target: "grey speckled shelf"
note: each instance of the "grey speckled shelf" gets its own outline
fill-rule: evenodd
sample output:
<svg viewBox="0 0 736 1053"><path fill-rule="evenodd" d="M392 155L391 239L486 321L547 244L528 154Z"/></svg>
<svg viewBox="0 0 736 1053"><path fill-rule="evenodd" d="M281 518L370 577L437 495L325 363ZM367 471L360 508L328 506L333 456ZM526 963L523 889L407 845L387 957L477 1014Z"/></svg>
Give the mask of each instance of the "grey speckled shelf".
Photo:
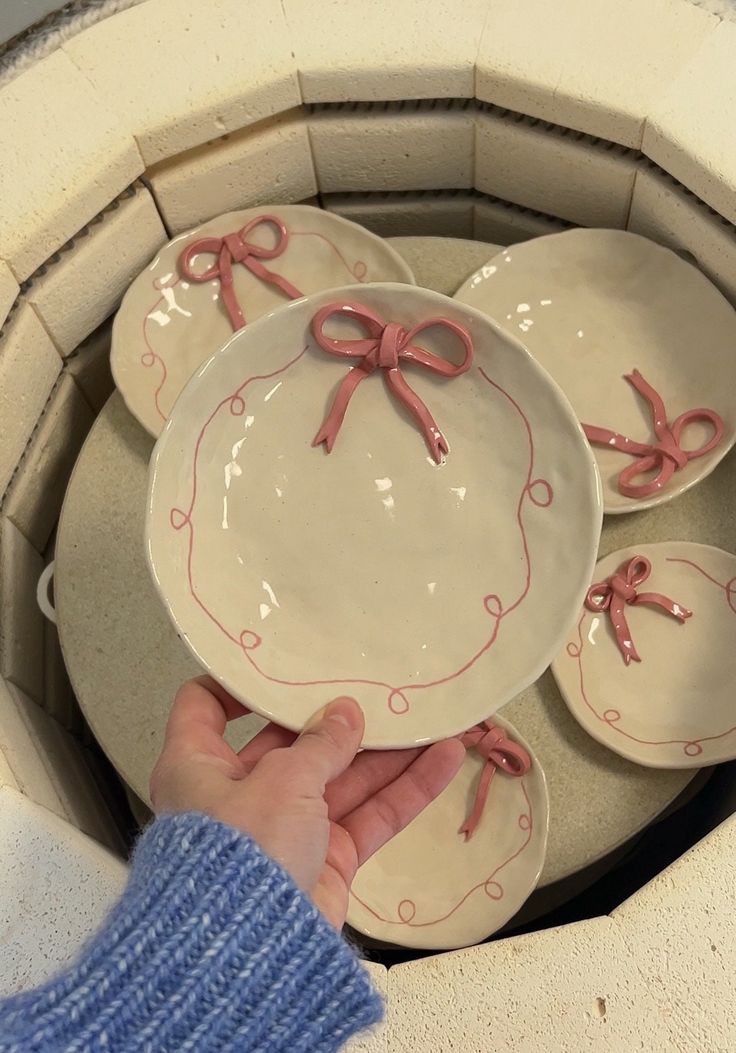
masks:
<svg viewBox="0 0 736 1053"><path fill-rule="evenodd" d="M7 0L0 8L0 45L4 44L17 35L55 11L59 10L65 6L63 0Z"/></svg>

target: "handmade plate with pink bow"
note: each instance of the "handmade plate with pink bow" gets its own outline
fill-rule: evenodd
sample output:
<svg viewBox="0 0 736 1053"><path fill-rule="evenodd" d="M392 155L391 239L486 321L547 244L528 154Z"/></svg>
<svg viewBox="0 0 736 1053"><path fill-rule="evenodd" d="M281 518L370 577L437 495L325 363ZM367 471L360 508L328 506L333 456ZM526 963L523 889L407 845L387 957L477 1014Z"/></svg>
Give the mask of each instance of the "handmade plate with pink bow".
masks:
<svg viewBox="0 0 736 1053"><path fill-rule="evenodd" d="M685 491L712 471L736 440L736 312L706 276L673 252L635 234L622 231L579 229L527 241L503 251L468 279L455 295L457 299L484 311L521 339L565 391L584 426L602 473L605 513L624 513L657 505Z"/></svg>
<svg viewBox="0 0 736 1053"><path fill-rule="evenodd" d="M525 741L512 726L496 717L461 736L468 750L462 768L449 787L406 828L360 867L352 886L347 921L355 929L375 939L412 948L449 949L480 942L511 920L535 888L544 864L548 827L548 796L544 772Z"/></svg>
<svg viewBox="0 0 736 1053"><path fill-rule="evenodd" d="M203 665L255 711L296 729L337 693L354 694L366 712L365 746L395 747L447 737L487 717L541 674L559 648L590 582L602 517L598 476L590 449L565 397L523 347L479 313L429 291L398 284L334 290L294 302L244 328L196 374L180 396L153 453L147 526L149 559L157 585L183 638Z"/></svg>
<svg viewBox="0 0 736 1053"><path fill-rule="evenodd" d="M552 665L553 675L573 715L594 738L623 756L642 765L664 768L703 767L736 757L736 711L733 704L736 673L736 556L717 548L686 542L666 542L621 550L603 558L596 566L594 579L576 627Z"/></svg>
<svg viewBox="0 0 736 1053"><path fill-rule="evenodd" d="M167 243L144 272L135 279L125 296L114 322L111 357L113 375L129 409L152 435L157 437L181 389L199 366L246 324L288 302L319 290L347 284L380 281L415 282L407 264L383 239L332 213L310 206L278 205L225 214Z"/></svg>

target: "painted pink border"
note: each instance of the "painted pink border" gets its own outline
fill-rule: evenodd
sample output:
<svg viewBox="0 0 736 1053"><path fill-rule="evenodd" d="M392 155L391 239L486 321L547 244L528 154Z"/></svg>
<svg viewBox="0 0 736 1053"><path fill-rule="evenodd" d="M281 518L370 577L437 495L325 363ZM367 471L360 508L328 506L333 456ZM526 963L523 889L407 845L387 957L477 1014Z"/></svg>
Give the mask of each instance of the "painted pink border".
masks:
<svg viewBox="0 0 736 1053"><path fill-rule="evenodd" d="M663 746L682 745L685 756L692 757L700 756L703 752L703 743L719 740L736 731L736 724L719 734L692 739L649 740L637 737L620 726L621 714L617 709L607 709L602 713L598 712L589 700L586 690L582 656L584 645L582 626L588 612L584 610L577 625L578 642L570 641L566 647L566 654L578 663L578 677L581 696L584 703L596 719L627 739L641 745L654 746ZM734 599L736 595L736 576L725 583L720 582L709 574L703 567L691 560L677 557L665 557L665 562L678 563L688 565L701 574L725 593L727 603L731 611L736 614Z"/></svg>
<svg viewBox="0 0 736 1053"><path fill-rule="evenodd" d="M485 643L458 668L435 680L424 683L396 685L384 681L358 677L305 680L287 680L271 674L261 667L251 653L262 644L262 636L250 629L243 629L235 636L198 596L193 571L195 528L192 520L198 492L198 465L200 449L207 430L223 408L228 407L232 415L241 416L245 411L246 403L242 393L253 381L271 379L287 372L307 351L306 347L284 366L268 374L250 376L232 393L220 401L202 426L195 443L192 461L192 493L188 509L172 508L170 512L170 524L176 532L186 527L189 533L187 560L187 571L189 591L194 601L218 629L233 643L239 646L254 670L265 680L285 687L350 686L362 685L386 688L388 709L397 716L409 712L410 704L407 695L410 691L421 691L447 683L463 675L495 644L503 619L522 605L530 590L532 578L532 566L522 512L527 496L535 506L546 508L553 502L553 489L547 480L533 477L535 448L531 424L517 401L478 366L478 374L510 403L523 422L527 436L529 453L527 474L517 503L516 518L522 542L526 567L524 588L514 602L504 609L499 596L491 593L482 597L481 606L494 620L493 630ZM544 496L535 496L535 489L543 491Z"/></svg>
<svg viewBox="0 0 736 1053"><path fill-rule="evenodd" d="M140 357L140 364L145 368L150 368L157 364L161 372L160 381L153 394L153 398L156 411L161 420L165 421L167 416L160 407L159 398L168 378L168 372L164 359L153 349L147 328L151 315L164 300L164 296L160 296L145 313L142 324L142 335L146 350ZM367 267L364 261L359 259L351 266L341 251L331 240L321 233L313 231L289 231L289 237L306 236L312 236L320 238L332 248L349 274L361 283L368 282ZM152 287L159 292L161 288L160 279L156 278L152 280ZM167 288L174 288L181 282L181 278L177 276L176 280L165 286ZM205 228L198 228L199 233Z"/></svg>
<svg viewBox="0 0 736 1053"><path fill-rule="evenodd" d="M388 918L382 915L351 890L350 895L366 910L384 924L405 926L411 928L424 928L442 923L452 916L478 889L483 889L487 896L494 901L500 901L505 893L503 886L495 879L505 867L518 858L526 850L532 839L534 829L533 810L524 779L518 779L526 803L527 811L521 813L517 819L517 824L520 829L527 832L526 838L521 846L501 863L482 881L472 886L448 912L436 918L422 922L414 922L417 908L414 900L404 899L397 906L397 918Z"/></svg>

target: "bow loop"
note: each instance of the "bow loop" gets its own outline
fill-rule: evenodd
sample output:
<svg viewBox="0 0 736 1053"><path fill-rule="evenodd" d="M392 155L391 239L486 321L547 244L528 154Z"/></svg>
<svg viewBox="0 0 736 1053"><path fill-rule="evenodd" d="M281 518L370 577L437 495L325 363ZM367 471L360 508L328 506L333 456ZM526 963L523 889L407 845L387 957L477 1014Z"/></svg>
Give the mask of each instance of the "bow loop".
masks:
<svg viewBox="0 0 736 1053"><path fill-rule="evenodd" d="M589 443L615 449L633 456L636 460L621 471L618 478L619 493L632 498L645 498L661 491L670 481L675 472L684 468L691 460L709 453L721 442L724 434L724 423L719 414L709 408L698 408L684 412L669 426L663 400L659 394L645 379L636 368L624 378L649 404L654 432L658 442L651 444L637 442L607 428L584 424L583 429ZM681 444L683 432L688 425L697 422L708 424L712 430L712 436L698 448L685 450ZM633 481L652 471L656 471L655 477L642 484Z"/></svg>
<svg viewBox="0 0 736 1053"><path fill-rule="evenodd" d="M649 578L652 569L650 561L645 556L637 555L610 577L591 586L587 593L585 603L588 609L595 612L608 611L619 649L627 666L633 661L639 662L641 659L632 640L625 613L625 605L643 605L657 606L681 622L692 616L692 612L667 597L655 592L639 593L636 588Z"/></svg>
<svg viewBox="0 0 736 1053"><path fill-rule="evenodd" d="M409 385L401 373L401 360L406 360L447 378L454 378L467 371L472 364L473 347L470 335L459 323L440 317L425 320L407 331L401 324L392 321L386 322L375 312L363 304L348 302L329 304L319 310L312 320L312 331L319 348L335 356L360 359L356 366L341 382L329 412L313 442L313 447L324 443L328 453L332 450L352 395L359 383L378 368L382 369L390 391L408 409L421 429L436 462L440 463L442 458L449 450L446 440L423 401ZM413 343L419 334L433 326L447 330L460 339L465 356L457 365ZM324 331L325 323L334 316L352 317L369 334L368 338L343 339L328 336Z"/></svg>
<svg viewBox="0 0 736 1053"><path fill-rule="evenodd" d="M222 296L233 330L237 331L245 326L245 318L234 291L232 265L236 263L243 265L255 276L277 288L291 299L301 298L302 293L285 278L267 269L259 260L272 259L282 254L289 244L289 234L285 225L277 216L264 214L253 218L238 232L225 234L221 237L206 237L190 243L182 252L179 259L179 267L183 278L195 283L203 283L219 278ZM261 226L276 228L276 243L270 247L248 241L248 233ZM211 253L217 257L216 261L202 271L194 271L193 264L195 257Z"/></svg>
<svg viewBox="0 0 736 1053"><path fill-rule="evenodd" d="M503 730L489 721L483 721L460 736L460 740L467 749L473 748L484 758L485 762L479 781L473 806L470 814L460 831L468 841L472 837L481 819L495 771L499 769L511 777L521 777L531 769L531 759L526 750L517 743L507 737Z"/></svg>

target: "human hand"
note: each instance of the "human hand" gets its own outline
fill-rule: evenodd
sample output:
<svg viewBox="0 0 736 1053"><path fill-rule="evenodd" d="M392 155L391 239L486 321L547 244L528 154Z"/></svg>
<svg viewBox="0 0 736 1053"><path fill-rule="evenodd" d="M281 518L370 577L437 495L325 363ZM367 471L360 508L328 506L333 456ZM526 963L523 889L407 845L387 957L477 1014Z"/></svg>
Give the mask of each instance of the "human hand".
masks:
<svg viewBox="0 0 736 1053"><path fill-rule="evenodd" d="M201 811L252 836L266 853L279 862L334 926L340 929L346 917L350 885L359 866L408 824L448 785L462 764L466 749L454 738L421 749L358 752L364 729L364 717L355 699L339 698L314 717L300 735L273 724L268 725L237 753L222 738L227 722L249 712L210 677L200 677L187 683L178 691L168 722L163 750L151 776L151 795L155 812Z"/></svg>

